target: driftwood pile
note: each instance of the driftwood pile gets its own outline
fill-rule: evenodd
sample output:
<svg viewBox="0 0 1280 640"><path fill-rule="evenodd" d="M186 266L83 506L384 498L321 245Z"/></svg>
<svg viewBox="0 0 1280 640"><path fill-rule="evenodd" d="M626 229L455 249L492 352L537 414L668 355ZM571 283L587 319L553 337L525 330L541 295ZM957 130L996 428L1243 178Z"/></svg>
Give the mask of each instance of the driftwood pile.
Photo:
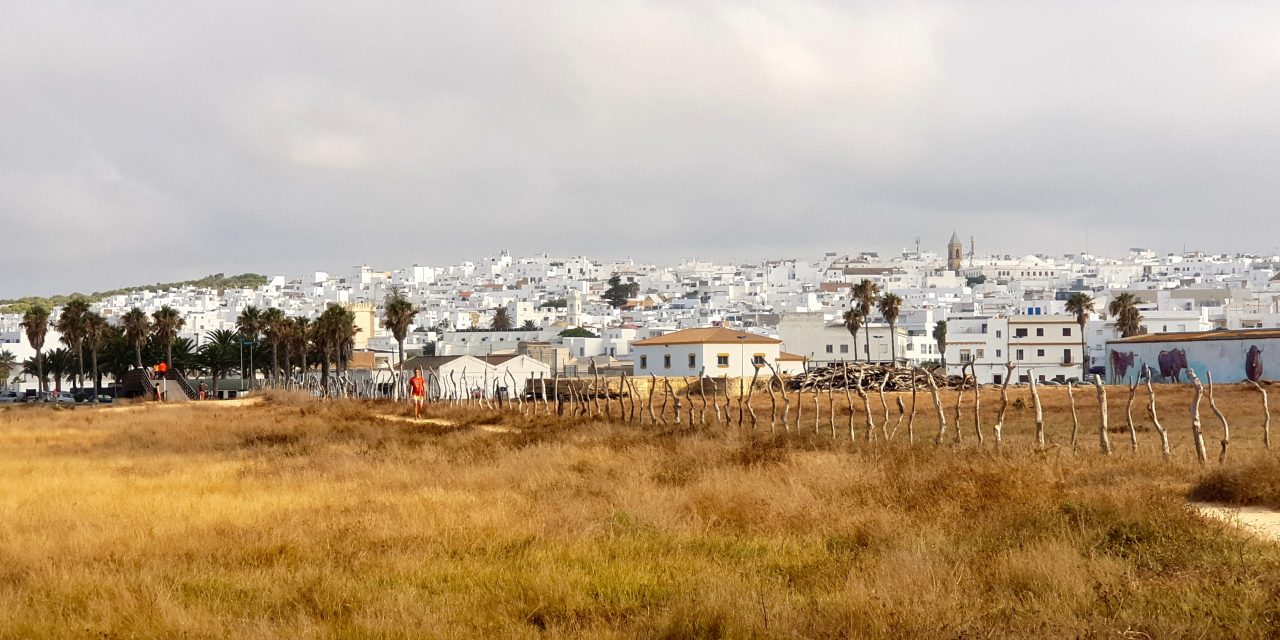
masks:
<svg viewBox="0 0 1280 640"><path fill-rule="evenodd" d="M888 365L850 362L834 364L810 370L789 378L787 385L788 389L823 390L832 389L879 390L883 381L885 391L909 391L913 388L926 390L929 386L928 378L932 377L937 388L963 388L961 376L950 376L920 368L892 367Z"/></svg>

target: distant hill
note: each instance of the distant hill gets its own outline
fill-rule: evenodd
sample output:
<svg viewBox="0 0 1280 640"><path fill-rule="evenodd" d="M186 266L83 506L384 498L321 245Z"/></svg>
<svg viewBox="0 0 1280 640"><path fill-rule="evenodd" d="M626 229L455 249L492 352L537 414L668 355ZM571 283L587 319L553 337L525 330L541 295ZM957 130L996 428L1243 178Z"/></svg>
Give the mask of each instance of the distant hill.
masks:
<svg viewBox="0 0 1280 640"><path fill-rule="evenodd" d="M24 313L35 305L42 305L50 309L63 306L66 302L79 297L95 303L107 297L143 291L153 291L192 286L201 288L224 289L247 288L257 288L267 283L267 276L251 273L228 276L220 272L197 279L184 281L134 286L89 294L75 293L45 297L35 296L0 300L0 313Z"/></svg>

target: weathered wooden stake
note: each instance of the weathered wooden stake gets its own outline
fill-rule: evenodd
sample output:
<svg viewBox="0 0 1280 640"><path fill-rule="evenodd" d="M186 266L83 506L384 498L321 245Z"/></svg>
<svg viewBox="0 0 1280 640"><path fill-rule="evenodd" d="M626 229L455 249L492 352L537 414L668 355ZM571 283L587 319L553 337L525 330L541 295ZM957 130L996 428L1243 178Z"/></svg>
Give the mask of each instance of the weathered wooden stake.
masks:
<svg viewBox="0 0 1280 640"><path fill-rule="evenodd" d="M1222 465L1226 463L1230 438L1230 428L1226 417L1217 407L1214 398L1214 386L1212 372L1206 369L1206 375L1208 386L1208 397L1211 410L1222 424L1223 433L1219 458L1219 464Z"/></svg>
<svg viewBox="0 0 1280 640"><path fill-rule="evenodd" d="M961 408L964 391L968 378L965 372L968 365L962 365L961 370L961 380L959 388L956 391L956 402L953 413L954 421L954 443L958 444L962 442L961 415Z"/></svg>
<svg viewBox="0 0 1280 640"><path fill-rule="evenodd" d="M846 363L841 359L841 379L845 394L848 413L848 429L851 442L856 441L855 426L855 413L852 401L852 396L850 388L850 383L848 371Z"/></svg>
<svg viewBox="0 0 1280 640"><path fill-rule="evenodd" d="M880 425L880 429L882 438L887 441L889 437L888 429L887 425L889 420L889 409L885 393L885 388L889 378L886 374L882 379L878 391L879 399L882 406L883 414L882 421Z"/></svg>
<svg viewBox="0 0 1280 640"><path fill-rule="evenodd" d="M1188 368L1188 375L1192 381L1195 389L1195 393L1190 407L1193 438L1198 461L1203 467L1207 462L1207 453L1205 447L1199 409L1203 394L1203 386L1193 370Z"/></svg>
<svg viewBox="0 0 1280 640"><path fill-rule="evenodd" d="M1135 398L1138 382L1135 378L1129 385L1129 389L1128 400L1126 406L1126 419L1131 438L1131 445L1132 451L1136 456L1138 449L1138 440L1136 428L1132 413L1132 407Z"/></svg>
<svg viewBox="0 0 1280 640"><path fill-rule="evenodd" d="M980 446L984 444L985 438L981 426L981 417L980 412L981 406L980 385L978 382L976 372L976 366L971 366L974 377L974 404L973 408L975 424L974 423L976 437Z"/></svg>
<svg viewBox="0 0 1280 640"><path fill-rule="evenodd" d="M916 375L915 377L916 368L912 367L911 393L911 411L908 420L908 437L909 443L914 443L914 423L917 412L917 395L918 385Z"/></svg>
<svg viewBox="0 0 1280 640"><path fill-rule="evenodd" d="M762 366L758 365L753 367L753 375L748 390L746 401L746 405L750 415L751 429L753 431L757 430L758 419L752 404L752 398L759 371Z"/></svg>
<svg viewBox="0 0 1280 640"><path fill-rule="evenodd" d="M651 382L647 397L647 408L650 425L661 424L665 425L665 419L660 424L654 413L654 395L657 385L656 375L651 372Z"/></svg>
<svg viewBox="0 0 1280 640"><path fill-rule="evenodd" d="M1035 415L1036 440L1038 449L1044 449L1046 444L1042 405L1038 391L1037 380L1034 370L1028 368L1028 376L1030 383L1030 389L1032 396Z"/></svg>
<svg viewBox="0 0 1280 640"><path fill-rule="evenodd" d="M1149 401L1147 411L1160 438L1162 455L1167 462L1170 459L1171 453L1168 435L1166 430L1161 424L1157 416L1155 393L1150 373L1149 367L1144 364L1142 370L1142 376L1145 378Z"/></svg>
<svg viewBox="0 0 1280 640"><path fill-rule="evenodd" d="M1006 362L1006 373L1002 380L1001 389L1001 406L997 416L997 420L993 428L993 434L997 451L1002 447L1002 432L1005 418L1008 406L1008 387L1015 371L1015 365L1011 362Z"/></svg>
<svg viewBox="0 0 1280 640"><path fill-rule="evenodd" d="M937 436L935 438L935 446L940 446L945 436L947 428L942 402L938 392L938 389L932 373L926 371L926 377L931 393L936 412L939 425Z"/></svg>
<svg viewBox="0 0 1280 640"><path fill-rule="evenodd" d="M1261 393L1262 397L1264 415L1263 430L1263 434L1264 448L1270 449L1270 418L1269 401L1267 392L1263 387L1253 380L1247 380L1255 389Z"/></svg>
<svg viewBox="0 0 1280 640"><path fill-rule="evenodd" d="M1099 405L1100 417L1100 429L1099 427L1100 449L1104 455L1111 455L1111 448L1108 431L1108 409L1106 391L1102 379L1100 375L1095 374L1094 379Z"/></svg>

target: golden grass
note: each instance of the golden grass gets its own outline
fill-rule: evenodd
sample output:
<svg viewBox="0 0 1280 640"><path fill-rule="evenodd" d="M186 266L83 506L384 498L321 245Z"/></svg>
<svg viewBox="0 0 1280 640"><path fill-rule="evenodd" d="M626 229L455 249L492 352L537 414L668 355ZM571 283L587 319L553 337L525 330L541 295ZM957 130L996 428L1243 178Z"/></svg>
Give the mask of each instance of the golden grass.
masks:
<svg viewBox="0 0 1280 640"><path fill-rule="evenodd" d="M0 637L767 637L1144 637L1273 637L1280 633L1280 551L1197 516L1185 506L1185 493L1204 476L1190 451L1186 391L1160 387L1161 417L1176 443L1172 462L1161 461L1154 432L1144 428L1137 455L1128 450L1126 431L1113 431L1114 455L1096 454L1096 404L1090 390L1079 392L1082 447L1070 451L1064 391L1044 389L1051 449L1032 451L1031 409L1011 410L1003 452L976 446L966 399L963 444L932 446L936 425L927 393L920 396L916 444L855 442L829 438L824 395L822 434L813 435L809 400L801 433L768 434L768 397L754 399L763 429L755 434L723 426L688 432L540 416L530 418L463 407L431 406L430 417L453 425L381 420L378 413L409 413L405 407L278 396L259 406L186 405L124 412L16 407L0 413ZM1274 460L1260 445L1257 392L1223 387L1217 401L1234 423L1229 469ZM1110 388L1112 424L1123 429L1125 389ZM999 403L990 390L982 402L988 431ZM1206 407L1205 420L1211 447L1218 431ZM838 398L842 435L848 420Z"/></svg>

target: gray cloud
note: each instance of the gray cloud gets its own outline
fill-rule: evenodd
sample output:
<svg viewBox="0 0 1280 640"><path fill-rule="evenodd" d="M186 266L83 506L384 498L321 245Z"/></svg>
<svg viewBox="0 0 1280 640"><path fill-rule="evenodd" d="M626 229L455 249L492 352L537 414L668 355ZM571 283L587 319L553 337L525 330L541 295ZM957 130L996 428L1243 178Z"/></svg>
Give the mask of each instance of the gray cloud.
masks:
<svg viewBox="0 0 1280 640"><path fill-rule="evenodd" d="M1088 231L1091 247L1276 251L1272 227L1280 186L1269 174L1280 158L1280 8L1268 3L818 2L494 2L269 3L45 2L11 5L0 31L0 220L6 242L0 256L0 296L94 289L223 271L339 269L363 261L390 266L472 257L499 248L664 259L690 254L731 259L865 249L893 251L919 235L939 246L954 228L977 236L980 251L1079 251Z"/></svg>

